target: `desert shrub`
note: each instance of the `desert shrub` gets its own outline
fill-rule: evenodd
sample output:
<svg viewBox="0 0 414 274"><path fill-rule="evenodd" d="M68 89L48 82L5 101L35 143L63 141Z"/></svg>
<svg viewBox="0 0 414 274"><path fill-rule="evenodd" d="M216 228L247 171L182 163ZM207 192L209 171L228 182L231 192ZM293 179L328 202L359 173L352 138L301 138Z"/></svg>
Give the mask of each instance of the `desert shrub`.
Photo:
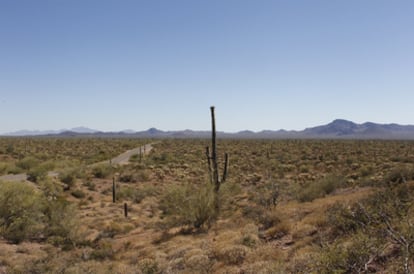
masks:
<svg viewBox="0 0 414 274"><path fill-rule="evenodd" d="M7 174L10 169L10 164L6 163L0 163L0 175L5 174Z"/></svg>
<svg viewBox="0 0 414 274"><path fill-rule="evenodd" d="M43 194L48 201L55 200L62 197L63 189L63 187L59 184L54 181L50 178L46 178L38 182L39 188L42 190Z"/></svg>
<svg viewBox="0 0 414 274"><path fill-rule="evenodd" d="M260 228L264 229L267 229L274 226L278 224L282 221L280 216L281 216L280 212L276 210L272 210L268 211L265 211L264 214L261 215L259 221L262 227Z"/></svg>
<svg viewBox="0 0 414 274"><path fill-rule="evenodd" d="M131 182L135 182L136 180L135 176L131 173L122 173L119 177L119 181L122 182L127 183Z"/></svg>
<svg viewBox="0 0 414 274"><path fill-rule="evenodd" d="M10 164L7 171L8 174L20 174L26 172L21 168L19 167L14 164Z"/></svg>
<svg viewBox="0 0 414 274"><path fill-rule="evenodd" d="M412 203L414 191L414 184L408 183L380 189L371 195L357 202L347 205L336 204L328 209L327 219L330 224L330 236L328 241L336 240L329 244L322 249L319 260L318 268L319 272L326 273L330 273L329 269L337 270L342 273L356 273L362 270L362 266L367 263L369 259L375 259L376 263L388 260L407 262L409 263L401 263L401 272L407 271L412 265L412 259L414 256L414 235L413 214L414 204ZM394 246L393 251L385 252L386 255L379 255L390 246Z"/></svg>
<svg viewBox="0 0 414 274"><path fill-rule="evenodd" d="M318 273L362 273L366 270L366 266L372 256L373 255L378 253L378 248L377 243L364 233L358 233L352 237L352 241L339 243L334 243L323 248L322 249L315 261L315 268Z"/></svg>
<svg viewBox="0 0 414 274"><path fill-rule="evenodd" d="M9 144L8 146L7 144L6 153L11 155L12 154L13 154L15 150L13 145L11 144Z"/></svg>
<svg viewBox="0 0 414 274"><path fill-rule="evenodd" d="M21 183L12 183L6 182L1 184L0 185L0 234L6 239L12 242L17 243L27 239L39 237L44 225L43 221L45 217L43 213L44 197L31 186L32 185Z"/></svg>
<svg viewBox="0 0 414 274"><path fill-rule="evenodd" d="M106 240L101 240L96 247L91 253L90 255L91 259L99 260L112 259L114 258L115 254L115 252L110 242Z"/></svg>
<svg viewBox="0 0 414 274"><path fill-rule="evenodd" d="M111 238L112 238L116 235L120 234L124 234L129 232L134 229L134 226L130 224L127 224L123 225L118 222L112 222L106 226L105 227L103 230L104 234Z"/></svg>
<svg viewBox="0 0 414 274"><path fill-rule="evenodd" d="M250 247L252 248L257 246L260 242L259 235L259 231L257 226L253 224L248 224L242 228L241 233L241 237L240 244L244 245L245 246Z"/></svg>
<svg viewBox="0 0 414 274"><path fill-rule="evenodd" d="M216 256L218 260L222 261L226 264L231 265L242 264L248 253L248 249L246 246L240 245L231 245L233 246L228 246L221 249Z"/></svg>
<svg viewBox="0 0 414 274"><path fill-rule="evenodd" d="M22 169L27 171L32 169L40 164L39 160L33 157L25 157L16 163L16 166Z"/></svg>
<svg viewBox="0 0 414 274"><path fill-rule="evenodd" d="M206 254L195 254L185 259L185 263L188 269L189 269L194 273L211 273L211 268L213 264L213 263L210 259Z"/></svg>
<svg viewBox="0 0 414 274"><path fill-rule="evenodd" d="M290 224L286 221L282 221L268 229L265 233L265 237L268 239L277 239L281 238L289 233L290 229Z"/></svg>
<svg viewBox="0 0 414 274"><path fill-rule="evenodd" d="M266 211L263 207L254 205L246 205L242 207L242 211L243 217L251 219L255 221L257 221L262 220L262 216L263 216L265 211Z"/></svg>
<svg viewBox="0 0 414 274"><path fill-rule="evenodd" d="M414 170L409 168L405 166L400 166L396 167L387 173L386 177L385 175L384 181L385 183L390 185L391 184L399 184L414 179Z"/></svg>
<svg viewBox="0 0 414 274"><path fill-rule="evenodd" d="M173 157L168 153L164 152L160 154L152 154L151 158L150 159L152 163L157 164L166 164L172 161L173 159Z"/></svg>
<svg viewBox="0 0 414 274"><path fill-rule="evenodd" d="M59 180L65 184L69 187L70 187L74 186L77 176L77 170L73 169L67 169L69 170L65 170L59 173Z"/></svg>
<svg viewBox="0 0 414 274"><path fill-rule="evenodd" d="M30 169L27 173L27 179L32 182L34 182L36 183L45 178L46 178L48 171L47 167L42 165L40 165Z"/></svg>
<svg viewBox="0 0 414 274"><path fill-rule="evenodd" d="M116 194L118 200L127 199L131 200L136 203L140 203L146 197L155 195L157 192L155 188L151 186L144 187L138 188L127 186L123 186L119 188L118 189Z"/></svg>
<svg viewBox="0 0 414 274"><path fill-rule="evenodd" d="M143 259L138 262L138 267L142 272L144 274L155 274L159 272L159 266L157 261L153 259L147 258Z"/></svg>
<svg viewBox="0 0 414 274"><path fill-rule="evenodd" d="M47 219L47 226L45 230L46 235L48 235L53 238L55 245L73 246L73 245L81 240L78 230L79 226L79 222L78 222L76 206L60 198L48 201L45 212Z"/></svg>
<svg viewBox="0 0 414 274"><path fill-rule="evenodd" d="M86 194L80 189L76 189L72 191L71 194L72 196L76 198L81 199L85 198Z"/></svg>
<svg viewBox="0 0 414 274"><path fill-rule="evenodd" d="M248 198L257 204L266 208L270 208L275 206L277 205L280 194L280 189L279 184L273 182L269 183L266 183L255 188L255 190L248 194L251 196Z"/></svg>
<svg viewBox="0 0 414 274"><path fill-rule="evenodd" d="M163 212L163 216L167 217L167 221L171 226L182 225L187 225L199 228L205 224L209 225L212 220L216 217L214 202L214 192L211 184L205 184L198 187L189 184L182 186L172 186L162 198L160 204L160 208Z"/></svg>
<svg viewBox="0 0 414 274"><path fill-rule="evenodd" d="M101 178L101 179L109 177L112 172L112 167L109 165L103 164L99 164L101 165L94 166L92 170L92 172L93 176L97 178Z"/></svg>
<svg viewBox="0 0 414 274"><path fill-rule="evenodd" d="M150 176L149 172L145 170L140 170L136 175L136 179L140 182L145 182L149 180Z"/></svg>
<svg viewBox="0 0 414 274"><path fill-rule="evenodd" d="M40 182L41 192L29 184L19 183L4 183L0 184L0 231L2 236L9 241L17 243L29 239L43 239L49 237L55 237L55 242L64 243L73 243L78 240L77 227L76 208L61 197L62 191L60 187L49 180Z"/></svg>
<svg viewBox="0 0 414 274"><path fill-rule="evenodd" d="M365 177L372 175L374 172L374 168L371 166L362 166L359 171L360 176Z"/></svg>
<svg viewBox="0 0 414 274"><path fill-rule="evenodd" d="M330 226L332 231L331 231L334 236L342 235L352 233L365 226L369 223L370 220L364 211L365 210L362 204L358 203L351 205L340 203L336 203L329 207L327 211L327 222Z"/></svg>
<svg viewBox="0 0 414 274"><path fill-rule="evenodd" d="M324 197L326 195L331 193L339 187L344 186L345 182L344 177L329 176L322 179L308 184L303 188L298 189L297 198L300 202L310 202L318 198Z"/></svg>

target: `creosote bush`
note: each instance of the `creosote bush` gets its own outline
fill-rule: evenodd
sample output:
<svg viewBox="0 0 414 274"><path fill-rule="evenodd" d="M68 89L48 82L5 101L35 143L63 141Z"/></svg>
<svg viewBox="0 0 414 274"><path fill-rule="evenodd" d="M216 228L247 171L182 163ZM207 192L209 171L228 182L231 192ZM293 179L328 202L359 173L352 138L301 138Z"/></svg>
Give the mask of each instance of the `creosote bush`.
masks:
<svg viewBox="0 0 414 274"><path fill-rule="evenodd" d="M39 183L40 191L28 183L22 183L4 182L0 184L0 233L3 237L11 242L16 243L26 240L43 240L49 238L54 238L53 242L60 244L72 244L78 241L77 227L76 208L62 198L61 194L62 190L54 183L46 180Z"/></svg>
<svg viewBox="0 0 414 274"><path fill-rule="evenodd" d="M38 166L33 168L27 172L27 179L32 182L36 183L46 178L48 171L47 167L43 166L44 165L40 165Z"/></svg>
<svg viewBox="0 0 414 274"><path fill-rule="evenodd" d="M24 240L39 237L44 227L44 216L43 212L44 198L33 186L23 183L4 182L0 184L0 234L6 239L14 243L18 243Z"/></svg>
<svg viewBox="0 0 414 274"><path fill-rule="evenodd" d="M33 157L26 157L20 160L16 163L16 166L26 171L28 171L37 166L40 164L39 160Z"/></svg>
<svg viewBox="0 0 414 274"><path fill-rule="evenodd" d="M204 225L209 225L215 219L214 192L212 185L208 183L200 186L196 186L188 184L181 186L172 186L162 198L160 202L160 208L166 218L166 221L169 226L191 226L195 228L200 228Z"/></svg>

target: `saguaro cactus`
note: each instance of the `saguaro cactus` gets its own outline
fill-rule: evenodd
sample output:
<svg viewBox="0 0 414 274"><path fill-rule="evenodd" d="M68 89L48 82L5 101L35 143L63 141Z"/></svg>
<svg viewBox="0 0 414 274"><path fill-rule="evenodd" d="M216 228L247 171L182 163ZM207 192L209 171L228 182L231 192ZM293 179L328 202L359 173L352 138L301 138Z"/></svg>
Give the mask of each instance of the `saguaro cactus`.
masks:
<svg viewBox="0 0 414 274"><path fill-rule="evenodd" d="M210 177L210 182L214 185L214 189L216 197L215 206L218 211L219 205L218 194L221 184L225 182L227 177L228 165L228 155L229 154L225 153L225 158L223 172L221 179L219 174L217 158L216 139L216 130L214 106L209 107L211 111L212 127L212 142L211 155L210 153L210 149L207 145L206 150L206 154L208 162L209 173Z"/></svg>

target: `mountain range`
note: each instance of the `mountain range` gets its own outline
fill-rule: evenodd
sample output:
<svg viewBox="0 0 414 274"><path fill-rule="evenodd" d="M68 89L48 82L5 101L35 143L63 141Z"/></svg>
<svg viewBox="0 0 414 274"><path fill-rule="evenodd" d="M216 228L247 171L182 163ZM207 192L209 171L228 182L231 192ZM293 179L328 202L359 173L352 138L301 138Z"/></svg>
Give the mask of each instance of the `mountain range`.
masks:
<svg viewBox="0 0 414 274"><path fill-rule="evenodd" d="M351 121L341 119L337 119L328 124L304 129L300 131L272 130L264 130L259 132L255 132L247 130L235 133L217 132L218 137L224 138L265 139L401 139L414 140L414 125L384 124L369 122L358 124ZM79 127L68 130L63 129L56 131L51 130L47 131L25 131L25 130L9 133L3 135L10 136L54 136L69 137L74 136L107 137L154 138L206 138L210 137L210 131L195 131L191 130L171 131L165 131L154 128L151 128L145 131L141 131L125 130L117 132L104 132L84 127Z"/></svg>

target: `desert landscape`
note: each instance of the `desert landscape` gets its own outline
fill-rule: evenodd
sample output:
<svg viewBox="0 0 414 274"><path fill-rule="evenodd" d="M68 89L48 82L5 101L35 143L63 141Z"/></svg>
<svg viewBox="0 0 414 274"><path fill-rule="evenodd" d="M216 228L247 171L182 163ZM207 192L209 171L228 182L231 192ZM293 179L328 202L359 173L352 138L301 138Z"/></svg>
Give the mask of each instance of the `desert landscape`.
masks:
<svg viewBox="0 0 414 274"><path fill-rule="evenodd" d="M0 197L1 230L0 273L355 273L410 273L413 262L413 235L414 145L411 141L340 140L217 140L218 172L223 173L224 152L229 154L228 174L219 191L219 211L215 207L213 186L210 182L206 146L211 146L210 139L139 139L24 137L2 137L0 141L1 172ZM127 162L115 163L109 160L135 148ZM7 181L9 174L27 174L27 180ZM115 202L113 202L113 183L115 187Z"/></svg>
<svg viewBox="0 0 414 274"><path fill-rule="evenodd" d="M208 0L138 0L0 0L0 274L221 274L305 274L414 273L414 1L349 0L345 1L317 0Z"/></svg>

